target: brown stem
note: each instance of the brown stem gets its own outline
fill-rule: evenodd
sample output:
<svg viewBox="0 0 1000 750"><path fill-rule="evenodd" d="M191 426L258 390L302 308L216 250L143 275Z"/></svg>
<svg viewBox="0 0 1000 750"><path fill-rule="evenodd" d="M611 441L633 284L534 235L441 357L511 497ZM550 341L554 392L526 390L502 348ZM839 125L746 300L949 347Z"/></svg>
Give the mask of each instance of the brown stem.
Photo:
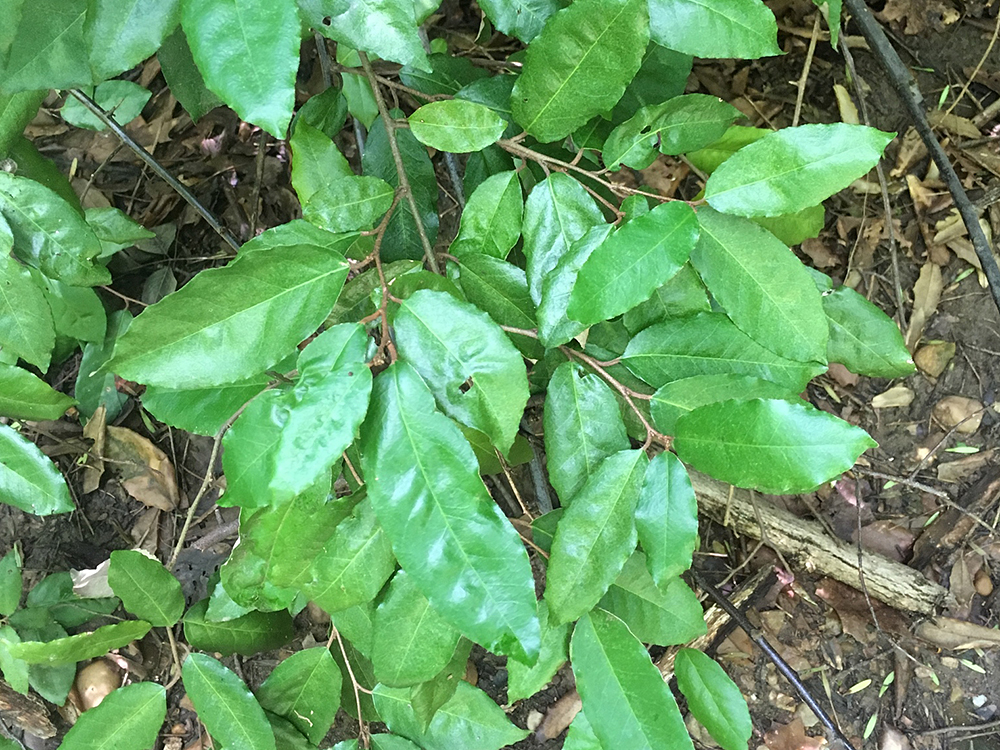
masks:
<svg viewBox="0 0 1000 750"><path fill-rule="evenodd" d="M336 639L339 645L342 656L351 681L354 693L357 713L360 728L359 733L359 746L367 749L369 747L370 735L367 725L363 717L362 712L360 698L360 692L364 690L355 677L353 670L347 655L343 641L336 627L331 624L331 640ZM331 645L328 641L327 648Z"/></svg>

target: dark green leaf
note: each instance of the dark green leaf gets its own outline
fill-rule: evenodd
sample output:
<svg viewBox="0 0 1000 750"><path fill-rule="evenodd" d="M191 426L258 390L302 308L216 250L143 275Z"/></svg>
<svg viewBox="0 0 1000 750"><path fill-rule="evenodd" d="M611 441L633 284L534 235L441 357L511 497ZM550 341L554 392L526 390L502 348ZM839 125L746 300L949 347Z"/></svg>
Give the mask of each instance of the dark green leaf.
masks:
<svg viewBox="0 0 1000 750"><path fill-rule="evenodd" d="M91 0L84 28L84 34L88 44L90 63L95 80L104 80L129 70L157 52L165 38L177 27L180 21L180 0Z"/></svg>
<svg viewBox="0 0 1000 750"><path fill-rule="evenodd" d="M480 150L496 142L506 129L506 122L490 109L481 104L455 99L431 102L420 107L409 116L410 130L418 141L437 150L454 153L467 153Z"/></svg>
<svg viewBox="0 0 1000 750"><path fill-rule="evenodd" d="M195 122L209 111L222 104L221 100L208 89L202 76L195 63L185 35L181 28L177 28L164 41L157 54L163 74L172 93Z"/></svg>
<svg viewBox="0 0 1000 750"><path fill-rule="evenodd" d="M505 258L520 236L523 207L520 182L516 172L508 171L491 176L481 183L469 198L463 211L458 235L449 248L450 253L459 257L470 254L484 254L500 259Z"/></svg>
<svg viewBox="0 0 1000 750"><path fill-rule="evenodd" d="M205 618L209 600L204 599L191 607L183 618L185 637L193 648L206 651L218 652L227 655L235 653L250 655L280 647L289 642L294 635L292 619L287 611L263 612L253 612L240 617L222 622L209 621Z"/></svg>
<svg viewBox="0 0 1000 750"><path fill-rule="evenodd" d="M83 342L102 342L106 336L107 320L104 306L94 290L90 288L72 286L45 276L33 268L31 272L34 283L41 287L52 313L57 341L61 337Z"/></svg>
<svg viewBox="0 0 1000 750"><path fill-rule="evenodd" d="M827 355L831 361L839 362L853 372L873 377L892 378L903 377L915 371L912 359L897 325L880 310L861 295L848 287L842 286L822 296L823 308L829 322L829 342Z"/></svg>
<svg viewBox="0 0 1000 750"><path fill-rule="evenodd" d="M35 116L49 91L27 91L10 94L0 94L0 158L6 158L13 143L20 138L27 125ZM0 62L0 69L2 69L2 62Z"/></svg>
<svg viewBox="0 0 1000 750"><path fill-rule="evenodd" d="M325 36L357 50L362 50L403 65L411 64L423 69L429 69L429 64L419 37L413 3L393 0L298 0L304 22Z"/></svg>
<svg viewBox="0 0 1000 750"><path fill-rule="evenodd" d="M100 627L93 631L47 641L24 641L10 647L11 656L33 664L58 665L71 664L107 654L111 650L123 647L132 641L142 638L150 630L150 623L140 620L129 621Z"/></svg>
<svg viewBox="0 0 1000 750"><path fill-rule="evenodd" d="M627 331L633 335L655 323L674 317L710 311L711 307L703 283L689 262L683 266L667 283L655 290L649 299L624 314L622 321Z"/></svg>
<svg viewBox="0 0 1000 750"><path fill-rule="evenodd" d="M182 671L184 687L201 720L213 737L226 746L243 750L275 750L274 736L263 710L242 680L218 661L204 654L190 653L184 662Z"/></svg>
<svg viewBox="0 0 1000 750"><path fill-rule="evenodd" d="M26 603L29 608L43 608L54 621L67 628L75 628L101 615L107 615L118 609L119 603L116 597L100 598L81 598L75 592L71 574L66 571L51 574L35 585L26 597ZM40 637L36 640L48 640L48 637Z"/></svg>
<svg viewBox="0 0 1000 750"><path fill-rule="evenodd" d="M613 229L611 224L601 224L594 227L573 243L566 254L559 258L555 266L545 277L542 283L541 298L537 313L539 339L546 347L551 348L565 343L585 330L588 325L569 318L567 313L580 270L592 254L606 242Z"/></svg>
<svg viewBox="0 0 1000 750"><path fill-rule="evenodd" d="M612 121L616 124L621 123L636 114L640 107L658 104L683 94L692 68L692 59L690 55L686 55L650 42L645 52L640 68L612 112Z"/></svg>
<svg viewBox="0 0 1000 750"><path fill-rule="evenodd" d="M65 701L74 681L76 670L76 664L66 664L55 666L36 664L29 665L10 654L10 648L16 637L8 640L6 647L9 664L14 671L15 678L23 679L25 670L31 688L48 701L60 706ZM53 619L50 610L43 608L34 608L29 606L14 613L8 621L16 630L22 641L44 641L67 637L65 629ZM27 685L23 691L27 694ZM5 649L0 648L0 654Z"/></svg>
<svg viewBox="0 0 1000 750"><path fill-rule="evenodd" d="M329 138L334 138L344 127L348 113L346 98L342 95L342 91L335 87L331 87L313 96L303 104L297 113L293 126L293 132L299 125L304 123L322 132Z"/></svg>
<svg viewBox="0 0 1000 750"><path fill-rule="evenodd" d="M517 76L502 74L478 79L465 86L455 94L455 98L480 104L489 108L501 116L508 124L512 123L510 97Z"/></svg>
<svg viewBox="0 0 1000 750"><path fill-rule="evenodd" d="M466 674L469 657L473 643L462 636L447 666L432 679L413 687L410 692L411 707L422 731L426 732L436 712L454 696L458 685Z"/></svg>
<svg viewBox="0 0 1000 750"><path fill-rule="evenodd" d="M26 370L15 366L0 364L0 416L31 420L54 420L62 416L70 406L76 403L75 399L58 392L42 380Z"/></svg>
<svg viewBox="0 0 1000 750"><path fill-rule="evenodd" d="M22 91L85 86L93 82L83 32L88 0L38 0L30 6L30 11L20 14L20 21L14 34L0 90L6 94Z"/></svg>
<svg viewBox="0 0 1000 750"><path fill-rule="evenodd" d="M466 57L455 57L448 54L439 53L428 56L430 68L422 69L409 65L403 67L400 71L400 78L404 84L430 95L437 95L441 94L454 95L466 86L489 75L487 71L473 65Z"/></svg>
<svg viewBox="0 0 1000 750"><path fill-rule="evenodd" d="M537 663L530 667L518 660L511 658L507 660L508 678L507 700L509 704L534 695L548 685L558 670L568 659L570 624L550 625L548 621L548 604L541 599L538 603L538 614L542 632L540 653Z"/></svg>
<svg viewBox="0 0 1000 750"><path fill-rule="evenodd" d="M641 490L635 516L639 542L645 554L647 567L655 584L659 586L691 567L693 554L697 546L698 532L697 499L685 468L673 453L666 451L653 457L648 465Z"/></svg>
<svg viewBox="0 0 1000 750"><path fill-rule="evenodd" d="M69 512L75 509L64 479L54 464L38 448L7 425L0 425L0 501L14 506L26 512L41 515Z"/></svg>
<svg viewBox="0 0 1000 750"><path fill-rule="evenodd" d="M177 390L158 386L148 386L142 396L142 405L157 419L174 427L200 435L215 435L225 422L233 416L240 407L263 390L272 379L265 373L234 382L212 387Z"/></svg>
<svg viewBox="0 0 1000 750"><path fill-rule="evenodd" d="M154 626L171 627L181 619L185 606L184 598L179 581L160 563L135 550L118 550L111 553L111 563L108 573L108 583L127 611L149 622Z"/></svg>
<svg viewBox="0 0 1000 750"><path fill-rule="evenodd" d="M376 307L372 300L373 293L377 288L381 294L381 284L377 269L371 268L347 281L332 312L326 321L328 325L356 321L375 311ZM387 283L393 283L399 276L423 268L417 260L402 260L383 265L383 274Z"/></svg>
<svg viewBox="0 0 1000 750"><path fill-rule="evenodd" d="M34 283L28 270L9 255L9 248L0 248L0 345L9 352L46 371L55 342L55 335L51 311L40 288Z"/></svg>
<svg viewBox="0 0 1000 750"><path fill-rule="evenodd" d="M60 746L65 750L144 750L155 744L166 715L166 692L163 686L153 682L142 682L121 687L104 697L100 704L82 714L64 738Z"/></svg>
<svg viewBox="0 0 1000 750"><path fill-rule="evenodd" d="M529 45L523 69L512 93L512 112L515 119L530 134L543 143L562 139L594 116L611 109L618 101L640 66L648 38L649 18L645 0L579 0L552 16L536 39Z"/></svg>
<svg viewBox="0 0 1000 750"><path fill-rule="evenodd" d="M701 651L686 648L680 650L675 659L674 668L679 688L686 698L691 713L709 732L724 750L745 750L754 729L746 702L737 687L718 663Z"/></svg>
<svg viewBox="0 0 1000 750"><path fill-rule="evenodd" d="M539 651L539 634L533 581L528 558L518 536L490 498L478 474L478 468L474 454L454 423L435 411L432 395L415 371L406 362L398 362L376 378L371 407L362 431L362 458L371 500L401 564L437 612L464 634L493 651L533 660Z"/></svg>
<svg viewBox="0 0 1000 750"><path fill-rule="evenodd" d="M99 84L91 95L95 102L110 115L115 122L123 126L135 119L141 112L152 95L147 89L131 81L111 80ZM71 96L66 101L59 112L65 121L77 127L98 131L106 129L104 122L91 113L79 100Z"/></svg>
<svg viewBox="0 0 1000 750"><path fill-rule="evenodd" d="M699 57L753 59L765 56L782 54L776 42L777 26L773 13L759 0L714 0L708 3L697 0L649 0L650 33L653 40L666 47Z"/></svg>
<svg viewBox="0 0 1000 750"><path fill-rule="evenodd" d="M469 195L473 194L476 188L489 176L514 169L515 165L510 155L498 146L494 145L480 151L472 153L467 157L465 173L463 177L464 194Z"/></svg>
<svg viewBox="0 0 1000 750"><path fill-rule="evenodd" d="M695 468L736 486L756 488L772 494L808 492L852 467L859 454L877 445L864 431L803 402L795 403L778 399L755 399L739 402L730 400L699 407L678 420L674 445L679 457Z"/></svg>
<svg viewBox="0 0 1000 750"><path fill-rule="evenodd" d="M559 9L560 3L556 0L483 0L481 7L497 29L526 43L530 42L541 30L549 17Z"/></svg>
<svg viewBox="0 0 1000 750"><path fill-rule="evenodd" d="M744 375L727 373L721 374L698 375L667 383L654 393L650 402L650 411L657 428L666 434L675 433L677 419L695 409L706 404L733 399L744 400L755 398L776 398L797 399L797 394L790 389L774 382Z"/></svg>
<svg viewBox="0 0 1000 750"><path fill-rule="evenodd" d="M592 608L607 591L635 548L637 537L633 518L647 462L645 452L637 450L624 450L605 459L575 497L572 505L566 510L557 527L547 571L545 598L549 606L551 623L558 624L572 621Z"/></svg>
<svg viewBox="0 0 1000 750"><path fill-rule="evenodd" d="M328 648L320 646L301 650L281 661L257 691L257 699L263 708L286 718L314 744L319 744L331 726L340 703L342 676Z"/></svg>

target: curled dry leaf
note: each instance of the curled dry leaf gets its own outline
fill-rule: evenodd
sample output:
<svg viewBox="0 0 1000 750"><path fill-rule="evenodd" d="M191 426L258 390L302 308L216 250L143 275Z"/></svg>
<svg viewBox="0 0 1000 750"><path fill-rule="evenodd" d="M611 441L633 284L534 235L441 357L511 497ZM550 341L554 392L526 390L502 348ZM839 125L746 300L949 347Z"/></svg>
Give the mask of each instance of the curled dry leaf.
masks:
<svg viewBox="0 0 1000 750"><path fill-rule="evenodd" d="M913 289L914 304L909 326L905 339L907 348L912 352L919 341L927 323L936 311L939 303L943 286L943 281L940 267L928 261L922 268Z"/></svg>
<svg viewBox="0 0 1000 750"><path fill-rule="evenodd" d="M166 454L145 438L130 430L119 427L106 427L107 439L104 458L108 459L114 472L120 477L123 486L131 496L148 506L167 511L173 510L179 503L179 495L173 467Z"/></svg>
<svg viewBox="0 0 1000 750"><path fill-rule="evenodd" d="M933 407L932 416L937 422L947 429L955 429L958 433L968 435L975 433L979 428L982 422L983 404L977 400L966 397L952 395L942 399Z"/></svg>
<svg viewBox="0 0 1000 750"><path fill-rule="evenodd" d="M82 488L84 493L89 493L98 489L105 467L102 457L105 449L106 425L106 407L102 404L95 411L84 427L83 432L84 437L91 439L93 443L84 466Z"/></svg>
<svg viewBox="0 0 1000 750"><path fill-rule="evenodd" d="M959 651L974 648L987 648L1000 646L1000 631L962 620L945 617L935 617L919 623L914 632L918 637L939 647Z"/></svg>
<svg viewBox="0 0 1000 750"><path fill-rule="evenodd" d="M84 667L78 672L74 684L74 690L76 694L77 707L81 713L100 704L106 696L122 686L122 673L106 659L102 658L92 662Z"/></svg>
<svg viewBox="0 0 1000 750"><path fill-rule="evenodd" d="M990 463L995 452L992 448L954 460L941 463L937 469L937 478L941 481L951 483L958 483L969 479Z"/></svg>
<svg viewBox="0 0 1000 750"><path fill-rule="evenodd" d="M110 559L103 562L95 568L83 570L71 570L70 574L73 582L73 590L76 595L85 598L113 597L114 593L108 583L108 572L110 565Z"/></svg>
<svg viewBox="0 0 1000 750"><path fill-rule="evenodd" d="M914 354L914 362L918 368L928 376L936 378L942 374L954 357L956 352L956 346L954 342L942 341L932 341L920 347Z"/></svg>
<svg viewBox="0 0 1000 750"><path fill-rule="evenodd" d="M813 737L805 735L805 729L801 719L796 718L786 725L776 725L764 735L764 743L769 750L823 750L827 744L827 740L823 737Z"/></svg>
<svg viewBox="0 0 1000 750"><path fill-rule="evenodd" d="M872 406L876 408L895 408L908 406L913 400L915 396L914 391L903 385L897 385L882 393L875 396L872 400Z"/></svg>

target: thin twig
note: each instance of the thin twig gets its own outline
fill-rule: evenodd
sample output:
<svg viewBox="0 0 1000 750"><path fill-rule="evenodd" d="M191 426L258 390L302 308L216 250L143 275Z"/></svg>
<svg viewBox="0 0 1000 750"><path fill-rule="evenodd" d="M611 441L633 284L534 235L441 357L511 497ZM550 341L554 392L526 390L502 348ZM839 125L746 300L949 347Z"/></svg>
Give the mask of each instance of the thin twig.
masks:
<svg viewBox="0 0 1000 750"><path fill-rule="evenodd" d="M801 75L797 85L797 94L791 127L798 126L806 86L820 30L820 20L821 14L818 8L815 15L812 33Z"/></svg>
<svg viewBox="0 0 1000 750"><path fill-rule="evenodd" d="M363 717L360 698L360 693L363 689L356 679L341 636L338 629L331 624L331 640L336 639L339 645L342 656L353 688L358 719L360 728L359 733L359 745L367 750L369 746L369 731L366 723ZM328 640L327 649L332 644Z"/></svg>

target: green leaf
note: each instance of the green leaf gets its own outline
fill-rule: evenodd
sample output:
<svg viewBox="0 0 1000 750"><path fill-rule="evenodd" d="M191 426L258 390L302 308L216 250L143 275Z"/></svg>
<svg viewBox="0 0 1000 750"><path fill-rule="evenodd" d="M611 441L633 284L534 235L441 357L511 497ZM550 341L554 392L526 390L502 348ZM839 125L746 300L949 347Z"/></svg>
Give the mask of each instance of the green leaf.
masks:
<svg viewBox="0 0 1000 750"><path fill-rule="evenodd" d="M109 615L119 607L119 601L116 597L100 598L81 598L74 592L72 576L67 570L51 574L35 585L26 598L26 607L43 609L54 621L67 628L75 628L101 615ZM47 640L50 638L31 636L37 640ZM65 635L64 630L59 636Z"/></svg>
<svg viewBox="0 0 1000 750"><path fill-rule="evenodd" d="M583 710L580 710L571 723L564 742L563 750L603 750L603 747L595 734Z"/></svg>
<svg viewBox="0 0 1000 750"><path fill-rule="evenodd" d="M184 687L201 720L211 735L223 745L244 750L275 750L274 736L263 710L242 680L218 661L204 654L192 653L184 661L182 672Z"/></svg>
<svg viewBox="0 0 1000 750"><path fill-rule="evenodd" d="M110 273L103 267L93 263L101 251L100 241L78 212L55 192L31 179L0 171L0 213L8 221L14 237L14 254L22 260L39 269L47 276L75 286L92 286L111 283Z"/></svg>
<svg viewBox="0 0 1000 750"><path fill-rule="evenodd" d="M474 66L466 57L457 57L442 53L428 55L430 66L426 68L418 68L411 65L404 66L400 71L400 79L404 84L429 95L445 94L453 97L466 86L489 76L488 72L481 68Z"/></svg>
<svg viewBox="0 0 1000 750"><path fill-rule="evenodd" d="M260 250L232 262L227 267L203 271L185 286L142 312L119 342L108 368L131 380L178 389L219 385L258 374L293 350L297 344L313 333L330 311L347 275L348 265L339 251L349 245L354 236L331 236L328 246L304 245Z"/></svg>
<svg viewBox="0 0 1000 750"><path fill-rule="evenodd" d="M157 52L164 40L180 23L180 0L90 0L88 13L84 28L84 36L87 41L91 67L95 80L105 80L129 70Z"/></svg>
<svg viewBox="0 0 1000 750"><path fill-rule="evenodd" d="M507 123L489 108L477 103L455 99L431 102L420 107L408 117L411 132L418 141L436 150L453 153L467 153L480 150L496 142L504 132Z"/></svg>
<svg viewBox="0 0 1000 750"><path fill-rule="evenodd" d="M640 66L648 39L649 17L645 0L578 0L569 7L554 14L529 46L521 75L515 85L511 98L513 118L530 134L543 143L562 139L594 116L611 109L618 101Z"/></svg>
<svg viewBox="0 0 1000 750"><path fill-rule="evenodd" d="M462 682L467 670L469 656L473 645L471 641L462 637L451 659L446 667L432 679L415 686L410 690L410 701L412 709L422 731L426 732L437 711L455 695L458 684Z"/></svg>
<svg viewBox="0 0 1000 750"><path fill-rule="evenodd" d="M507 661L508 677L507 703L512 704L519 700L532 696L547 686L558 670L568 659L570 624L555 625L548 622L548 604L541 599L538 603L538 614L542 632L540 653L537 663L531 667L512 657Z"/></svg>
<svg viewBox="0 0 1000 750"><path fill-rule="evenodd" d="M525 43L530 42L543 28L547 19L560 8L559 0L483 0L480 6L496 28L507 35L516 37Z"/></svg>
<svg viewBox="0 0 1000 750"><path fill-rule="evenodd" d="M592 228L582 237L573 243L568 252L559 259L555 266L545 277L542 283L540 303L538 309L538 330L539 340L549 349L565 343L586 330L588 325L569 318L567 312L580 270L589 258L610 237L613 227L609 224L601 224Z"/></svg>
<svg viewBox="0 0 1000 750"><path fill-rule="evenodd" d="M55 88L70 88L89 85L93 82L87 54L88 48L83 35L84 23L87 12L88 0L39 0L31 5L30 12L22 13L16 31L13 35L11 48L0 86L0 93L8 94L22 91Z"/></svg>
<svg viewBox="0 0 1000 750"><path fill-rule="evenodd" d="M653 40L666 47L698 57L755 59L759 57L782 54L776 42L777 26L773 13L759 0L649 0L650 34Z"/></svg>
<svg viewBox="0 0 1000 750"><path fill-rule="evenodd" d="M130 621L102 626L93 631L47 641L24 641L10 647L11 656L33 664L58 665L71 664L107 654L111 650L123 647L132 641L142 638L150 630L150 623L140 620Z"/></svg>
<svg viewBox="0 0 1000 750"><path fill-rule="evenodd" d="M432 609L430 604L405 571L400 570L393 578L383 599L375 613L372 661L379 682L392 687L407 687L431 679L447 666L458 644L460 634Z"/></svg>
<svg viewBox="0 0 1000 750"><path fill-rule="evenodd" d="M589 478L593 476L604 459L630 446L618 403L608 385L597 374L588 374L580 365L573 362L565 362L556 368L548 384L544 409L544 436L549 480L558 494L563 506L567 507Z"/></svg>
<svg viewBox="0 0 1000 750"><path fill-rule="evenodd" d="M409 363L426 381L444 412L464 424L484 432L504 455L510 449L529 395L523 359L500 328L483 312L442 292L423 290L415 293L401 304L395 320L396 341L400 357Z"/></svg>
<svg viewBox="0 0 1000 750"><path fill-rule="evenodd" d="M844 188L876 166L885 147L896 136L867 126L836 123L805 125L773 132L755 142L740 149L716 169L706 183L705 198L716 211L743 216L775 216L792 213L817 204Z"/></svg>
<svg viewBox="0 0 1000 750"><path fill-rule="evenodd" d="M291 2L245 4L235 0L182 0L182 25L194 60L207 86L243 119L261 127L279 140L285 137L294 106L295 77L298 69L301 28L297 10Z"/></svg>
<svg viewBox="0 0 1000 750"><path fill-rule="evenodd" d="M619 618L601 610L596 610L583 616L577 624L571 641L570 652L577 683L588 722L604 748L617 747L647 750L693 748L677 705L663 677L652 663L646 650Z"/></svg>
<svg viewBox="0 0 1000 750"><path fill-rule="evenodd" d="M753 731L752 721L745 701L740 691L719 664L702 652L694 649L683 648L677 654L673 665L679 688L686 698L690 712L708 731L724 750L745 750Z"/></svg>
<svg viewBox="0 0 1000 750"><path fill-rule="evenodd" d="M293 133L289 141L292 152L292 184L304 206L311 196L320 191L345 178L355 175L346 159L327 133L302 119L300 115L295 124Z"/></svg>
<svg viewBox="0 0 1000 750"><path fill-rule="evenodd" d="M142 396L142 405L157 419L174 427L199 435L213 436L240 407L263 390L272 379L266 373L226 384L202 388L174 389L158 386L147 386Z"/></svg>
<svg viewBox="0 0 1000 750"><path fill-rule="evenodd" d="M248 405L224 438L223 467L228 480L227 491L230 501L247 508L283 502L304 491L325 473L353 441L367 410L372 380L371 372L365 362L367 337L363 328L355 323L331 327L308 345L299 357L299 377L295 385L283 390L273 389L262 393Z"/></svg>
<svg viewBox="0 0 1000 750"><path fill-rule="evenodd" d="M38 420L58 420L77 400L56 391L45 382L26 370L14 366L0 364L0 415L17 419Z"/></svg>
<svg viewBox="0 0 1000 750"><path fill-rule="evenodd" d="M645 452L637 450L623 450L605 459L575 497L573 502L560 519L553 542L547 572L545 598L549 606L551 622L559 624L571 621L587 612L601 599L635 549L637 537L633 518L647 462Z"/></svg>
<svg viewBox="0 0 1000 750"><path fill-rule="evenodd" d="M702 94L689 94L675 97L664 102L640 108L634 116L613 130L605 142L602 155L605 165L615 172L621 163L636 169L644 169L654 161L657 152L674 155L696 150L714 142L723 135L734 120L742 116L739 110L715 97Z"/></svg>
<svg viewBox="0 0 1000 750"><path fill-rule="evenodd" d="M38 448L7 425L0 425L0 501L14 506L26 512L41 516L69 512L75 509L64 479L54 464Z"/></svg>
<svg viewBox="0 0 1000 750"><path fill-rule="evenodd" d="M853 372L872 377L894 378L906 376L915 371L912 359L897 325L880 310L861 295L848 287L842 286L822 296L822 306L829 322L829 341L827 355L830 361L839 362Z"/></svg>
<svg viewBox="0 0 1000 750"><path fill-rule="evenodd" d="M665 451L650 459L639 496L635 519L639 542L645 554L646 564L655 584L659 586L690 568L698 540L697 499L685 468L673 453Z"/></svg>
<svg viewBox="0 0 1000 750"><path fill-rule="evenodd" d="M655 323L663 321L669 318L710 311L711 307L703 283L689 262L683 266L667 283L655 290L649 299L625 313L622 318L623 324L628 332L633 335Z"/></svg>
<svg viewBox="0 0 1000 750"><path fill-rule="evenodd" d="M685 263L699 236L698 218L686 203L675 201L658 205L648 213L631 220L607 239L590 254L579 271L567 310L568 317L588 325L608 319L624 312L650 297L654 290L669 280Z"/></svg>
<svg viewBox="0 0 1000 750"><path fill-rule="evenodd" d="M288 720L269 711L265 711L265 715L272 730L277 750L314 750L315 746Z"/></svg>
<svg viewBox="0 0 1000 750"><path fill-rule="evenodd" d="M12 145L19 139L30 121L35 117L41 104L48 93L47 89L39 91L27 91L10 94L0 94L0 158L6 158Z"/></svg>
<svg viewBox="0 0 1000 750"><path fill-rule="evenodd" d="M576 241L582 238L591 228L605 223L603 215L595 202L578 181L561 172L556 172L534 187L526 201L523 220L524 252L527 260L526 271L531 298L537 304L541 302L543 281Z"/></svg>
<svg viewBox="0 0 1000 750"><path fill-rule="evenodd" d="M428 71L429 64L419 37L413 2L393 0L297 0L304 21L325 36L357 50L361 50L404 65L411 64Z"/></svg>
<svg viewBox="0 0 1000 750"><path fill-rule="evenodd" d="M385 733L387 734L375 734L370 736L372 750L420 750L417 746L405 738ZM358 739L352 739L340 742L333 746L333 750L358 750Z"/></svg>
<svg viewBox="0 0 1000 750"><path fill-rule="evenodd" d="M694 166L703 171L710 174L716 170L720 164L730 157L739 149L764 137L773 131L766 129L741 126L731 126L721 138L706 147L690 153L686 155Z"/></svg>
<svg viewBox="0 0 1000 750"><path fill-rule="evenodd" d="M463 211L458 235L449 248L450 253L459 257L471 254L484 254L503 260L520 237L523 207L521 185L516 172L506 171L491 176L478 186L469 198Z"/></svg>
<svg viewBox="0 0 1000 750"><path fill-rule="evenodd" d="M664 47L651 41L647 46L640 68L626 89L625 93L612 112L612 122L617 125L634 116L641 107L658 104L683 94L692 68L692 57Z"/></svg>
<svg viewBox="0 0 1000 750"><path fill-rule="evenodd" d="M52 314L57 341L62 337L79 341L102 342L106 336L107 318L103 304L93 289L89 288L72 286L45 276L35 269L31 269L32 279L42 290Z"/></svg>
<svg viewBox="0 0 1000 750"><path fill-rule="evenodd" d="M738 329L726 316L719 313L699 313L695 315L671 319L644 329L631 340L622 358L623 362L633 374L657 388L669 382L696 375L731 373L747 375L773 381L799 393L808 381L825 370L825 366L814 362L797 362L783 358L766 349Z"/></svg>
<svg viewBox="0 0 1000 750"><path fill-rule="evenodd" d="M95 102L110 115L114 121L123 126L137 118L152 95L148 90L133 82L117 80L111 80L99 84L91 95ZM77 127L98 131L106 129L106 125L94 115L75 97L69 96L59 112L65 121Z"/></svg>
<svg viewBox="0 0 1000 750"><path fill-rule="evenodd" d="M85 419L89 419L101 405L106 408L106 420L113 421L120 414L129 396L117 390L114 375L106 370L105 365L110 358L118 337L126 330L132 319L132 314L126 309L113 312L107 322L107 330L104 341L99 343L88 342L84 344L75 386L75 394L79 401L78 410Z"/></svg>
<svg viewBox="0 0 1000 750"><path fill-rule="evenodd" d="M329 138L334 138L344 127L348 113L346 98L342 95L342 90L335 87L331 87L309 98L296 113L296 118L293 124L293 133L299 124L306 124L323 133Z"/></svg>
<svg viewBox="0 0 1000 750"><path fill-rule="evenodd" d="M683 580L676 576L665 579L660 586L655 584L648 570L644 554L637 551L628 560L618 577L601 600L599 606L623 620L634 636L642 642L666 646L686 643L707 632L701 605L694 593Z"/></svg>
<svg viewBox="0 0 1000 750"><path fill-rule="evenodd" d="M533 660L538 653L539 635L534 589L529 562L519 537L490 498L480 478L474 454L455 424L436 411L431 393L415 371L405 362L397 362L376 378L371 407L362 431L362 460L371 500L398 560L439 614L466 636L493 651Z"/></svg>
<svg viewBox="0 0 1000 750"><path fill-rule="evenodd" d="M725 373L721 374L698 375L667 383L654 393L650 402L651 415L657 428L666 434L674 434L677 420L694 409L704 405L732 399L745 400L756 398L774 398L797 399L797 394L791 389L770 381L744 375Z"/></svg>
<svg viewBox="0 0 1000 750"><path fill-rule="evenodd" d="M785 494L809 491L849 469L861 453L877 444L863 431L806 403L793 403L778 399L754 399L742 402L726 401L699 407L678 420L674 446L680 459L697 469L736 486L756 488L772 494Z"/></svg>
<svg viewBox="0 0 1000 750"><path fill-rule="evenodd" d="M808 272L795 255L773 235L748 220L703 208L697 213L702 237L691 254L691 261L712 294L737 326L757 342L784 358L804 362L826 362L828 329L819 293Z"/></svg>
<svg viewBox="0 0 1000 750"><path fill-rule="evenodd" d="M142 682L118 688L104 698L100 704L82 714L64 738L60 747L66 750L144 750L156 744L160 728L166 717L166 692L163 686L153 682Z"/></svg>
<svg viewBox="0 0 1000 750"><path fill-rule="evenodd" d="M6 683L17 692L27 696L29 689L29 665L25 662L10 655L9 647L22 641L15 630L10 625L0 625L0 670ZM75 667L72 675L75 677Z"/></svg>
<svg viewBox="0 0 1000 750"><path fill-rule="evenodd" d="M23 586L21 567L22 563L20 551L16 545L0 559L0 615L5 617L10 615L19 607Z"/></svg>
<svg viewBox="0 0 1000 750"><path fill-rule="evenodd" d="M141 552L133 550L118 550L111 553L108 583L126 610L158 627L171 627L179 621L184 611L185 602L180 583L159 561L151 559Z"/></svg>
<svg viewBox="0 0 1000 750"><path fill-rule="evenodd" d="M257 691L257 699L263 708L286 718L316 746L321 741L331 727L340 702L342 682L342 676L328 648L320 646L301 650L280 662Z"/></svg>
<svg viewBox="0 0 1000 750"><path fill-rule="evenodd" d="M292 619L287 611L263 612L253 612L231 620L217 622L206 619L208 600L203 599L192 606L184 616L184 636L193 648L206 651L218 652L227 655L235 653L251 655L283 646L295 636Z"/></svg>
<svg viewBox="0 0 1000 750"><path fill-rule="evenodd" d="M479 750L496 750L524 739L529 733L513 725L499 706L482 691L460 680L455 695L438 710L426 731L422 729L411 707L407 690L379 685L374 690L375 705L390 730L411 740L425 750L454 750L458 748L475 748Z"/></svg>
<svg viewBox="0 0 1000 750"><path fill-rule="evenodd" d="M222 104L220 99L208 89L202 76L195 63L185 35L182 29L178 27L164 41L157 53L157 57L170 90L195 122L211 110Z"/></svg>
<svg viewBox="0 0 1000 750"><path fill-rule="evenodd" d="M139 241L145 239L156 239L156 233L146 229L120 210L112 207L96 207L85 209L85 219L102 244L101 258L107 257L122 249L133 246Z"/></svg>
<svg viewBox="0 0 1000 750"><path fill-rule="evenodd" d="M268 613L291 608L296 596L296 590L275 586L268 576L269 561L266 556L257 554L242 544L235 548L219 571L221 586L215 586L205 618L210 621L229 621L256 611Z"/></svg>
<svg viewBox="0 0 1000 750"><path fill-rule="evenodd" d="M767 230L787 246L796 245L809 238L817 237L825 225L825 209L821 204L802 209L796 213L773 217L754 217L753 222Z"/></svg>

